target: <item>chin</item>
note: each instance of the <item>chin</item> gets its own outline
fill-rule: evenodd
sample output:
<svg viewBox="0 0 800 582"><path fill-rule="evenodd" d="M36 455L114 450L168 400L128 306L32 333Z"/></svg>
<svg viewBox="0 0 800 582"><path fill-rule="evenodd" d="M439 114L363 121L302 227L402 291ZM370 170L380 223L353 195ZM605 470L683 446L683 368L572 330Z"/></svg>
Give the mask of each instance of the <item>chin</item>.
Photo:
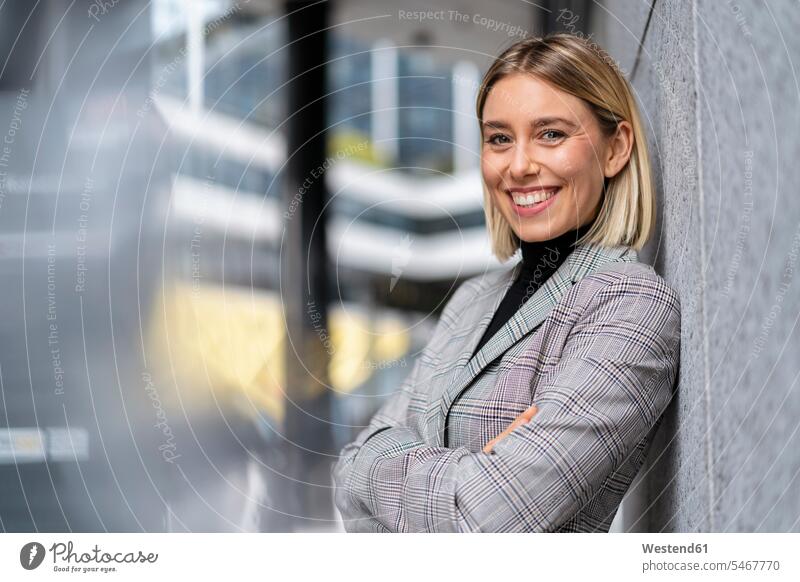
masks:
<svg viewBox="0 0 800 582"><path fill-rule="evenodd" d="M527 228L521 232L512 228L519 239L526 242L543 242L557 237L567 231L556 228L551 228L546 223L537 228Z"/></svg>

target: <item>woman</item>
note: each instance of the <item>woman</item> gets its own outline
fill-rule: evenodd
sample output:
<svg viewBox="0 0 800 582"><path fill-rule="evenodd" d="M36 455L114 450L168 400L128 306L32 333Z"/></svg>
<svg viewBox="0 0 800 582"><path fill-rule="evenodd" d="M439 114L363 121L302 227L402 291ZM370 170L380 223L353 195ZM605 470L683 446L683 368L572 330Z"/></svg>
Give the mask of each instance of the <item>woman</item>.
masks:
<svg viewBox="0 0 800 582"><path fill-rule="evenodd" d="M630 86L604 51L578 36L560 34L520 41L500 55L485 75L476 100L482 135L481 163L486 217L494 254L505 262L521 247L523 260L510 269L465 281L450 299L430 340L399 391L386 402L352 444L345 446L334 469L335 498L347 531L492 531L608 531L623 495L642 464L646 446L672 396L680 352L680 305L678 296L650 266L638 262L638 252L651 234L655 213L646 140Z"/></svg>

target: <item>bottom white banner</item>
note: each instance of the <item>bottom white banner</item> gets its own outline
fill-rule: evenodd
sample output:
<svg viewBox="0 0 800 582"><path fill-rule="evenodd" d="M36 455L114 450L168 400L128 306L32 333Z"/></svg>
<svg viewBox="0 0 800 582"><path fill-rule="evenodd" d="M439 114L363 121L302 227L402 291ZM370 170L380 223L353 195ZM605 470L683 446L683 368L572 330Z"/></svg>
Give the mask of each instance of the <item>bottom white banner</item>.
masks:
<svg viewBox="0 0 800 582"><path fill-rule="evenodd" d="M17 581L46 579L167 580L193 574L204 581L216 577L268 580L309 579L389 581L445 575L457 580L535 580L558 575L560 580L590 579L637 580L659 579L684 580L800 580L798 561L799 534L494 534L472 535L450 534L411 534L391 536L371 534L317 533L277 534L25 534L11 533L0 535L0 579Z"/></svg>

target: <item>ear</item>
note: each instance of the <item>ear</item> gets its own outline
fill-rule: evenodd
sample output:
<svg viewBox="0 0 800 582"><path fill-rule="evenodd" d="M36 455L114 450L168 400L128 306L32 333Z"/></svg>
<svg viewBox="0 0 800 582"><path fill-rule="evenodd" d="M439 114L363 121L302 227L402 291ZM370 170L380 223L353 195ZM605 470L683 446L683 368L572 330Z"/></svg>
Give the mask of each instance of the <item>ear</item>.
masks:
<svg viewBox="0 0 800 582"><path fill-rule="evenodd" d="M607 144L605 161L603 170L606 177L611 178L621 171L624 166L628 163L632 150L634 138L631 124L627 121L623 120L618 123L616 131L608 140Z"/></svg>

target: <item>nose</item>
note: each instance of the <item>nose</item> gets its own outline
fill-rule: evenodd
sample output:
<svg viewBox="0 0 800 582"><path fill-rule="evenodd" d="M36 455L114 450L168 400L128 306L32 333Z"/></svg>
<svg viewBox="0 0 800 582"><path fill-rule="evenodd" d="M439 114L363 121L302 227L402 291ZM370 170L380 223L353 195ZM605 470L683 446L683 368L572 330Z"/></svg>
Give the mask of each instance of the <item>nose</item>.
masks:
<svg viewBox="0 0 800 582"><path fill-rule="evenodd" d="M533 153L530 149L526 148L524 144L517 144L514 148L509 166L509 170L510 178L516 182L523 182L528 176L538 174L540 169L539 164L535 161Z"/></svg>

